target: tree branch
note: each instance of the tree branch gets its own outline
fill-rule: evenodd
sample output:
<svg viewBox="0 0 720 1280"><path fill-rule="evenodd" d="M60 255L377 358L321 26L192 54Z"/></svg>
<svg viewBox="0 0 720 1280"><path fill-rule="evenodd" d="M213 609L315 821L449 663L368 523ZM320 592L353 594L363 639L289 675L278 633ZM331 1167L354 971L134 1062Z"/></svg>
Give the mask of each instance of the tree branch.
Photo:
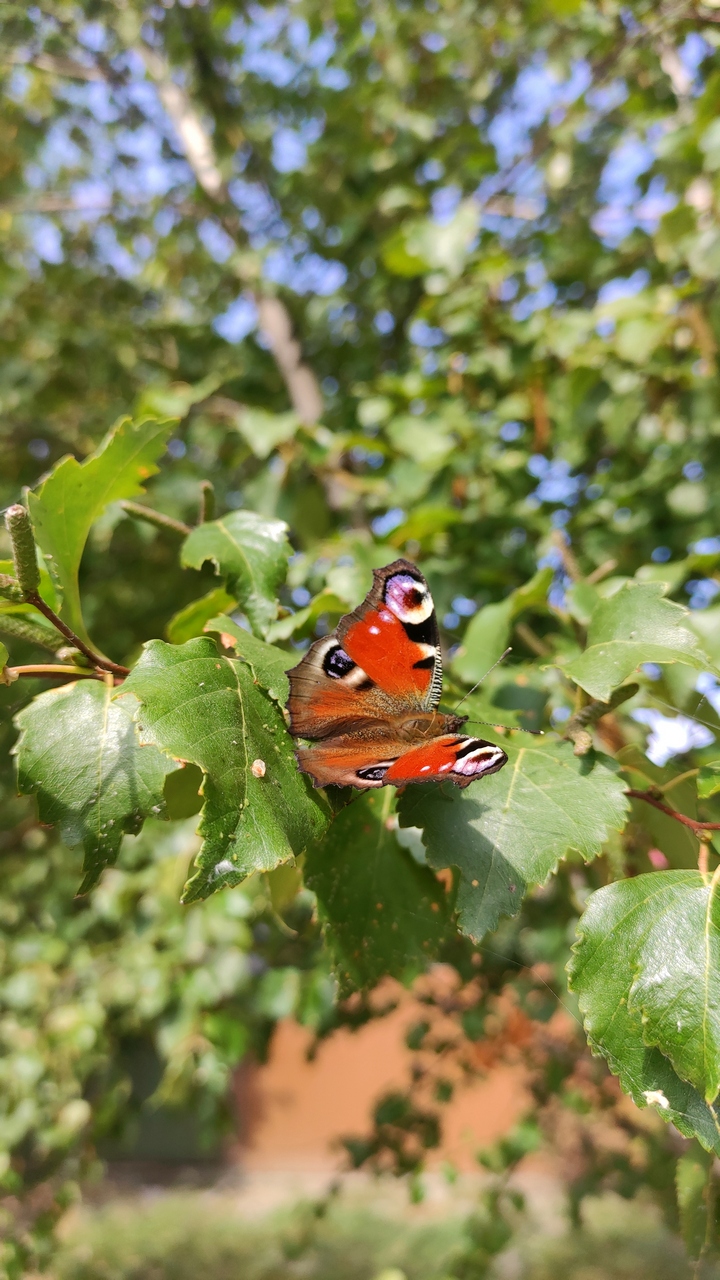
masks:
<svg viewBox="0 0 720 1280"><path fill-rule="evenodd" d="M232 204L215 155L213 140L185 90L172 79L170 68L164 57L143 43L137 48L156 87L162 104L173 126L198 183L209 197L220 206ZM258 310L259 324L284 381L293 407L304 424L311 425L320 419L323 407L322 396L314 372L302 362L300 345L293 336L291 317L283 303L276 297L262 294L257 290L252 294ZM240 225L235 210L231 229L226 218L224 224L238 240Z"/></svg>
<svg viewBox="0 0 720 1280"><path fill-rule="evenodd" d="M660 811L673 818L689 828L699 835L707 831L720 830L720 823L698 821L678 812L663 803L648 792L631 789L624 792L627 796L645 801Z"/></svg>

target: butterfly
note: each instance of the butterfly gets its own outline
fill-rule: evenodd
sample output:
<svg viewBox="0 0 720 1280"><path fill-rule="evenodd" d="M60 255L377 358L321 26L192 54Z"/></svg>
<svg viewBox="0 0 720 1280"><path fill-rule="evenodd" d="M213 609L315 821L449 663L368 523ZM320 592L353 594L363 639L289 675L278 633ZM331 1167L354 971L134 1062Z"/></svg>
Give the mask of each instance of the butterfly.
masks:
<svg viewBox="0 0 720 1280"><path fill-rule="evenodd" d="M290 689L288 708L292 736L313 740L311 746L299 746L295 753L301 771L311 776L315 786L339 785L363 789L449 779L461 788L504 767L508 757L498 745L458 733L468 717L437 711L442 689L442 662L438 627L431 592L418 568L403 558L387 566L374 571L373 586L361 606L342 618L333 633L315 641L297 666L289 671Z"/></svg>

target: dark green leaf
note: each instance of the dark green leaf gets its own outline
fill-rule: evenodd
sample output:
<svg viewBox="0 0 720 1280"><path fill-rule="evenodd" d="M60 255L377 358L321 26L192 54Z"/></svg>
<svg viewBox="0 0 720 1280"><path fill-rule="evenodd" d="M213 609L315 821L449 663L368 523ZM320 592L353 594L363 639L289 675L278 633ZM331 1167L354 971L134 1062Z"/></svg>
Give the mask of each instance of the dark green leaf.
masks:
<svg viewBox="0 0 720 1280"><path fill-rule="evenodd" d="M40 821L58 825L63 839L69 846L82 845L85 854L81 892L87 892L97 882L104 867L115 862L124 833L137 833L147 815L164 813L163 787L166 775L177 769L177 764L152 746L140 746L132 719L134 699L121 703L113 700L111 688L101 681L83 680L38 695L15 719L21 735L16 748L20 792L37 796Z"/></svg>
<svg viewBox="0 0 720 1280"><path fill-rule="evenodd" d="M35 492L28 492L27 499L37 541L43 552L50 557L62 592L61 616L81 638L87 639L81 608L78 583L79 566L90 528L110 503L144 493L143 482L158 471L156 460L162 454L174 424L172 420L146 419L134 422L126 417L120 420L92 455L80 463L73 457L64 457Z"/></svg>
<svg viewBox="0 0 720 1280"><path fill-rule="evenodd" d="M196 863L198 870L185 889L184 901L192 901L239 881L254 871L268 870L302 853L309 841L323 833L330 813L321 793L313 793L304 775L299 773L280 709L257 687L249 665L219 655L212 639L203 636L178 647L155 640L146 645L141 659L121 691L134 693L142 705L138 717L141 741L151 742L172 756L198 765L205 775L203 790L205 799L199 831L205 839Z"/></svg>
<svg viewBox="0 0 720 1280"><path fill-rule="evenodd" d="M181 556L183 565L199 569L208 560L213 562L218 573L225 577L227 590L239 603L257 634L264 635L277 614L276 593L284 579L291 547L287 539L287 526L283 521L265 518L252 511L233 511L219 520L201 525L190 534L183 545Z"/></svg>
<svg viewBox="0 0 720 1280"><path fill-rule="evenodd" d="M327 940L343 991L373 986L385 975L407 978L422 970L436 956L446 928L447 915L443 889L430 871L419 865L398 843L393 830L391 789L369 792L340 811L322 845L314 845L307 854L304 879L316 894Z"/></svg>
<svg viewBox="0 0 720 1280"><path fill-rule="evenodd" d="M601 601L593 613L589 628L587 649L564 668L567 674L594 698L607 702L613 690L645 662L662 663L682 662L702 671L712 665L703 652L696 637L686 624L687 610L663 597L663 583L628 583L607 599Z"/></svg>
<svg viewBox="0 0 720 1280"><path fill-rule="evenodd" d="M453 786L408 788L398 804L402 827L421 826L429 864L435 868L458 866L461 875L457 901L461 929L477 940L496 927L500 916L516 914L528 885L543 883L561 859L573 849L589 860L599 853L611 829L622 828L628 807L622 780L605 757L576 758L569 744L549 740L523 745L488 734L489 740L501 742L510 759L501 771L460 792Z"/></svg>

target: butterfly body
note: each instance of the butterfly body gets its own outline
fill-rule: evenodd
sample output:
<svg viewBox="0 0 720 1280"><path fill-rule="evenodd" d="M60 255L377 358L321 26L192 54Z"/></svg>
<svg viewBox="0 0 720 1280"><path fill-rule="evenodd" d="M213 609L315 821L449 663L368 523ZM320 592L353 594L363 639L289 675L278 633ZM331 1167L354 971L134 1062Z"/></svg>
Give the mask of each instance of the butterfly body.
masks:
<svg viewBox="0 0 720 1280"><path fill-rule="evenodd" d="M291 691L288 706L292 735L314 740L314 745L299 747L296 753L300 769L311 776L316 786L350 785L360 789L450 778L457 786L466 787L472 779L499 770L508 760L500 747L459 733L467 717L437 712L442 686L442 663L437 622L431 595L422 573L408 561L400 559L374 573L374 585L362 605L341 620L335 632L316 641L289 675Z"/></svg>

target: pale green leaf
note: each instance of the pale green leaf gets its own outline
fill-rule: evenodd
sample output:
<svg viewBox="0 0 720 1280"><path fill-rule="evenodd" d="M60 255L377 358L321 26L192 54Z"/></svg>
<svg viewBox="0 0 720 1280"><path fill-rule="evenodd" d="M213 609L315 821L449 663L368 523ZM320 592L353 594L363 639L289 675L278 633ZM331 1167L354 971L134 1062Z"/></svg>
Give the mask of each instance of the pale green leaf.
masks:
<svg viewBox="0 0 720 1280"><path fill-rule="evenodd" d="M327 615L328 621L334 625L340 617L348 611L347 603L330 590L323 590L305 607L274 622L268 630L268 639L272 641L306 637L312 635L318 620L322 615Z"/></svg>
<svg viewBox="0 0 720 1280"><path fill-rule="evenodd" d="M196 862L197 870L185 889L185 902L205 897L218 889L235 884L254 871L268 870L301 854L309 842L323 833L330 813L321 793L314 793L298 768L280 709L256 684L249 665L219 655L214 641L203 636L178 647L155 640L145 646L142 657L121 691L134 693L142 705L137 718L141 741L152 743L174 757L200 766L205 776L203 784L204 803L199 831L205 839Z"/></svg>
<svg viewBox="0 0 720 1280"><path fill-rule="evenodd" d="M567 674L594 698L607 702L615 689L645 662L664 663L680 662L704 671L710 665L695 636L686 623L688 612L680 606L663 598L663 583L628 583L611 597L600 602L593 613L588 633L588 648L564 667Z"/></svg>
<svg viewBox="0 0 720 1280"><path fill-rule="evenodd" d="M700 799L707 799L716 794L720 791L720 761L711 761L701 767L697 779L697 794Z"/></svg>
<svg viewBox="0 0 720 1280"><path fill-rule="evenodd" d="M163 452L174 422L149 419L134 421L126 417L118 422L95 452L80 464L74 457L65 457L58 463L36 491L28 493L27 499L37 541L43 552L50 557L62 594L61 616L81 638L88 639L82 616L78 583L80 562L91 526L109 504L118 500L132 498L144 492L143 483L158 470L156 461Z"/></svg>
<svg viewBox="0 0 720 1280"><path fill-rule="evenodd" d="M508 646L513 621L525 610L547 608L547 595L553 576L552 568L545 568L538 571L530 581L514 591L502 601L486 606L473 616L469 624L462 643L452 663L452 672L467 683L474 683L482 679Z"/></svg>
<svg viewBox="0 0 720 1280"><path fill-rule="evenodd" d="M238 601L256 633L264 635L277 614L277 590L284 580L291 548L287 538L287 526L283 521L265 518L252 511L241 510L232 512L215 521L204 524L193 530L183 544L181 559L184 566L199 569L207 561L212 561L218 573L225 578L227 591Z"/></svg>
<svg viewBox="0 0 720 1280"><path fill-rule="evenodd" d="M622 780L608 759L598 756L577 758L569 744L551 740L508 740L486 731L487 739L500 742L509 756L508 764L497 773L461 791L450 785L408 788L398 803L402 827L421 827L429 864L437 869L454 865L460 872L457 906L461 929L476 940L495 928L501 915L516 915L527 886L544 882L562 857L575 850L588 860L598 855L611 830L622 828L629 808Z"/></svg>
<svg viewBox="0 0 720 1280"><path fill-rule="evenodd" d="M343 992L373 986L386 975L408 979L424 969L436 956L448 923L443 888L428 868L418 865L409 853L399 845L394 832L392 814L393 792L370 791L339 812L322 844L314 845L308 852L305 867L305 881L316 894L327 941Z"/></svg>
<svg viewBox="0 0 720 1280"><path fill-rule="evenodd" d="M720 1214L716 1196L712 1193L713 1171L713 1154L696 1147L683 1155L677 1161L675 1177L681 1234L690 1258L697 1259L707 1250L708 1244L720 1242Z"/></svg>
<svg viewBox="0 0 720 1280"><path fill-rule="evenodd" d="M0 674L6 666L8 661L9 653L5 645L0 641Z"/></svg>
<svg viewBox="0 0 720 1280"><path fill-rule="evenodd" d="M115 862L124 833L139 832L145 817L164 813L163 788L166 776L179 766L152 746L141 746L132 719L134 700L113 701L111 687L100 681L83 680L40 694L15 717L21 735L16 747L19 791L37 796L40 822L58 825L62 837L69 846L82 845L85 853L81 892L86 892L97 882L104 867Z"/></svg>
<svg viewBox="0 0 720 1280"><path fill-rule="evenodd" d="M146 385L138 397L135 409L136 416L152 415L164 418L183 419L188 413L192 406L208 398L223 382L222 374L212 373L196 384L179 381L164 384L158 383Z"/></svg>
<svg viewBox="0 0 720 1280"><path fill-rule="evenodd" d="M280 444L291 440L296 434L301 424L300 419L295 412L272 414L263 409L240 407L235 419L235 426L257 458L265 459Z"/></svg>
<svg viewBox="0 0 720 1280"><path fill-rule="evenodd" d="M249 665L256 681L283 708L287 702L290 689L286 671L298 664L300 655L277 648L260 640L227 616L219 616L209 620L204 627L205 632L216 633L222 636L227 648L230 640L238 658Z"/></svg>

